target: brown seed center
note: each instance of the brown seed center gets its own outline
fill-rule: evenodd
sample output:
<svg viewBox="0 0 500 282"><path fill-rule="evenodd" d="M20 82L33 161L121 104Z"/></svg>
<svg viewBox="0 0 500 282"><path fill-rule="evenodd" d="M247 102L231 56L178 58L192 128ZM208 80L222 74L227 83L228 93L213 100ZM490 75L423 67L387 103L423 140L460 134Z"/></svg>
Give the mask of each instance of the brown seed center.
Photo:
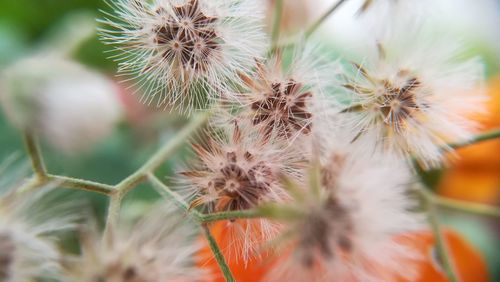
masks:
<svg viewBox="0 0 500 282"><path fill-rule="evenodd" d="M192 70L201 72L205 72L209 67L211 58L218 49L219 51L222 40L218 35L213 25L218 19L215 17L209 17L204 14L199 6L198 0L191 0L181 6L177 6L173 8L174 16L170 15L161 9L156 13L168 15L164 24L155 28L154 31L156 35L154 41L158 47L164 59L168 59L180 64L184 70Z"/></svg>
<svg viewBox="0 0 500 282"><path fill-rule="evenodd" d="M266 164L262 163L255 165L248 170L243 169L237 157L234 153L227 153L228 164L219 171L221 172L220 176L213 180L214 187L218 194L229 199L229 200L225 205L218 207L222 210L226 209L233 210L242 210L251 208L256 206L269 190L274 178L271 170Z"/></svg>
<svg viewBox="0 0 500 282"><path fill-rule="evenodd" d="M265 124L268 135L273 130L278 130L279 136L291 137L295 132L300 131L306 134L310 132L311 128L310 119L313 115L308 111L307 102L313 93L303 90L302 84L290 79L285 82L276 82L271 84L271 91L265 94L265 99L253 103L251 107L254 112L253 124Z"/></svg>
<svg viewBox="0 0 500 282"><path fill-rule="evenodd" d="M396 131L401 131L405 125L406 121L414 116L420 109L416 99L417 93L415 92L420 89L422 85L418 79L414 77L409 77L405 79L405 83L400 88L393 85L388 81L384 81L385 88L385 92L381 99L382 99L380 109L383 115L385 124L388 125Z"/></svg>

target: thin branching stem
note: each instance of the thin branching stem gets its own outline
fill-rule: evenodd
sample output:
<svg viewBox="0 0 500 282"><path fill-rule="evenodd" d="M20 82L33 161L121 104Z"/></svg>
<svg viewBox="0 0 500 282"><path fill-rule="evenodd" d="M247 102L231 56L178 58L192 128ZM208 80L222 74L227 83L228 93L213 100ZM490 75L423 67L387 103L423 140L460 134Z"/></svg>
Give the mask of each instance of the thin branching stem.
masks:
<svg viewBox="0 0 500 282"><path fill-rule="evenodd" d="M19 187L16 192L19 195L26 194L24 193L29 193L34 190L45 185L45 181L41 181L35 176L33 176L25 181L24 184Z"/></svg>
<svg viewBox="0 0 500 282"><path fill-rule="evenodd" d="M446 198L435 194L429 191L426 191L427 195L425 196L433 199L434 204L439 206L445 208L478 215L494 217L500 217L500 208L488 205L474 203Z"/></svg>
<svg viewBox="0 0 500 282"><path fill-rule="evenodd" d="M458 282L459 279L454 268L446 242L441 230L440 224L439 224L437 216L437 207L433 193L424 188L419 189L421 197L425 202L428 220L435 238L436 244L436 249L444 271L450 282Z"/></svg>
<svg viewBox="0 0 500 282"><path fill-rule="evenodd" d="M273 45L277 45L276 44L279 40L280 35L281 23L283 11L283 0L276 0L275 2L275 6L273 19L272 34L272 41Z"/></svg>
<svg viewBox="0 0 500 282"><path fill-rule="evenodd" d="M121 206L123 198L123 194L118 191L117 191L109 197L109 202L107 215L104 234L104 238L108 238L111 231L112 232L113 232L113 228L117 226L119 219Z"/></svg>
<svg viewBox="0 0 500 282"><path fill-rule="evenodd" d="M63 188L67 188L81 190L106 195L111 195L115 190L113 186L97 182L80 179L63 176L49 174L46 181L55 183L59 186Z"/></svg>
<svg viewBox="0 0 500 282"><path fill-rule="evenodd" d="M37 138L32 132L26 131L24 134L24 141L27 153L30 159L33 170L37 179L42 182L45 180L47 175L46 168Z"/></svg>
<svg viewBox="0 0 500 282"><path fill-rule="evenodd" d="M348 0L340 0L329 9L317 20L306 30L305 34L305 38L309 38L324 22L327 19L344 4Z"/></svg>
<svg viewBox="0 0 500 282"><path fill-rule="evenodd" d="M196 210L190 209L189 204L184 201L181 196L173 191L156 177L152 174L148 174L148 179L152 185L156 188L159 193L172 201L179 207L192 216L199 222L201 223L203 228L210 247L219 266L224 275L226 281L235 281L228 266L222 253L216 241L211 234L206 222L206 215L202 215ZM218 217L217 220L228 219L228 218ZM235 217L228 217L233 218Z"/></svg>
<svg viewBox="0 0 500 282"><path fill-rule="evenodd" d="M212 235L209 228L206 224L203 224L203 226L204 232L210 247L219 266L227 282L234 282L235 280L227 263L215 239Z"/></svg>
<svg viewBox="0 0 500 282"><path fill-rule="evenodd" d="M111 232L112 227L116 225L118 220L123 197L129 192L140 184L148 179L148 174L154 171L166 161L188 138L208 121L208 119L211 114L210 112L205 112L197 116L172 139L163 146L142 166L134 173L116 185L113 192L110 196L110 202L109 204L105 230L105 234Z"/></svg>
<svg viewBox="0 0 500 282"><path fill-rule="evenodd" d="M448 145L448 147L453 149L457 149L470 145L486 141L495 139L500 138L500 128L499 128L489 132L477 135L469 140L463 142L453 143Z"/></svg>
<svg viewBox="0 0 500 282"><path fill-rule="evenodd" d="M240 211L236 211L220 212L215 213L205 214L200 217L200 221L203 222L210 222L226 220L245 219L259 218L263 217L263 215L257 211L251 210L244 210Z"/></svg>
<svg viewBox="0 0 500 282"><path fill-rule="evenodd" d="M188 213L201 223L205 223L224 220L245 219L258 218L263 216L257 211L252 210L236 211L221 212L206 214L201 213L195 209L190 208L190 205L177 193L173 191L165 184L161 181L153 174L148 174L148 179L151 184L161 195L174 202L177 206L183 210Z"/></svg>
<svg viewBox="0 0 500 282"><path fill-rule="evenodd" d="M78 190L96 193L108 196L112 194L115 190L113 186L97 182L64 176L57 175L47 174L44 180L40 180L35 176L27 180L22 186L18 188L17 193L21 194L28 193L38 188L42 187L46 185L52 185L57 187Z"/></svg>
<svg viewBox="0 0 500 282"><path fill-rule="evenodd" d="M162 165L179 147L185 143L187 139L206 123L211 115L211 112L206 112L195 116L191 122L186 126L171 140L163 146L141 167L134 173L125 179L116 186L116 189L121 191L125 194L147 179L147 174L152 172Z"/></svg>
<svg viewBox="0 0 500 282"><path fill-rule="evenodd" d="M154 175L150 173L148 175L148 179L152 186L163 196L168 199L172 201L180 208L191 215L199 222L202 216L198 211L194 209L190 209L189 204L177 193L173 191L165 184L161 181Z"/></svg>

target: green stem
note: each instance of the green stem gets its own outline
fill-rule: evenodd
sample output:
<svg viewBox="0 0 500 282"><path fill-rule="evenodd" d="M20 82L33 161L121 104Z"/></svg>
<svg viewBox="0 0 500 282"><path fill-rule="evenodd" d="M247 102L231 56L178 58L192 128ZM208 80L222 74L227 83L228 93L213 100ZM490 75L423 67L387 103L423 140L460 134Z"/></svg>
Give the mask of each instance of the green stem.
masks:
<svg viewBox="0 0 500 282"><path fill-rule="evenodd" d="M457 149L470 145L494 139L500 138L500 129L496 129L494 130L486 133L480 134L476 136L471 139L464 142L453 143L448 145L448 147L453 149Z"/></svg>
<svg viewBox="0 0 500 282"><path fill-rule="evenodd" d="M433 194L425 188L418 189L422 197L425 202L427 208L427 212L428 220L433 232L436 242L436 249L438 253L440 261L442 262L442 266L450 282L458 282L459 279L454 269L452 261L443 235L437 218L436 205Z"/></svg>
<svg viewBox="0 0 500 282"><path fill-rule="evenodd" d="M113 232L114 227L116 227L118 223L123 195L119 192L121 191L117 191L109 197L109 201L108 210L106 221L104 234L104 238L108 238L113 237L109 235Z"/></svg>
<svg viewBox="0 0 500 282"><path fill-rule="evenodd" d="M171 140L163 146L141 167L134 173L125 179L116 186L116 189L126 194L132 189L147 179L148 173L152 172L162 165L166 160L170 156L182 145L183 145L188 138L207 122L212 112L207 112L198 115Z"/></svg>
<svg viewBox="0 0 500 282"><path fill-rule="evenodd" d="M433 199L434 203L442 207L470 213L475 214L494 217L500 217L500 209L496 207L487 205L473 203L446 198L435 195L433 195Z"/></svg>
<svg viewBox="0 0 500 282"><path fill-rule="evenodd" d="M82 190L84 191L93 192L105 195L111 195L115 190L113 186L96 182L80 179L63 176L53 175L48 174L47 177L47 181L54 182L59 186L66 188Z"/></svg>
<svg viewBox="0 0 500 282"><path fill-rule="evenodd" d="M46 183L43 181L41 181L35 176L26 181L23 185L18 188L17 191L18 195L20 195L31 192L33 190L43 186Z"/></svg>
<svg viewBox="0 0 500 282"><path fill-rule="evenodd" d="M24 132L24 140L27 153L31 161L32 167L38 180L42 181L46 179L47 175L45 164L43 158L38 141L36 136L30 132Z"/></svg>
<svg viewBox="0 0 500 282"><path fill-rule="evenodd" d="M53 184L59 187L64 188L74 189L83 191L92 192L105 195L111 195L115 190L113 186L96 182L80 179L63 176L47 174L45 178L41 180L35 176L28 180L25 184L18 188L18 193L21 194L28 193L35 189L39 188L45 185Z"/></svg>
<svg viewBox="0 0 500 282"><path fill-rule="evenodd" d="M202 223L205 223L217 221L239 219L246 219L257 218L263 216L257 211L250 210L242 211L238 211L222 212L207 214L202 214L195 209L191 209L189 204L178 194L172 190L155 176L152 174L148 174L148 179L153 186L160 194L173 201L180 208L194 216L196 220Z"/></svg>
<svg viewBox="0 0 500 282"><path fill-rule="evenodd" d="M243 219L249 219L262 217L262 214L257 211L249 210L242 210L244 211L239 211L221 212L201 215L200 220L202 222L210 222L226 220Z"/></svg>
<svg viewBox="0 0 500 282"><path fill-rule="evenodd" d="M227 264L225 259L215 239L212 235L209 229L206 225L203 225L203 230L204 228L205 235L209 243L210 247L219 266L227 282L234 282L235 280L228 265Z"/></svg>
<svg viewBox="0 0 500 282"><path fill-rule="evenodd" d="M163 195L169 198L174 201L174 203L187 212L194 216L198 221L203 222L205 215L201 215L198 211L190 209L189 205L176 193L174 192L159 180L157 177L150 173L148 174L148 178L151 184ZM211 249L218 264L220 268L223 273L226 280L231 282L235 281L215 239L213 237L209 229L205 223L202 224L205 234Z"/></svg>
<svg viewBox="0 0 500 282"><path fill-rule="evenodd" d="M309 27L305 33L305 37L306 39L310 37L328 17L329 17L346 2L348 1L346 0L340 0L335 4L324 14L315 22Z"/></svg>
<svg viewBox="0 0 500 282"><path fill-rule="evenodd" d="M193 216L199 221L200 221L203 216L196 210L190 208L189 204L185 202L183 198L177 193L174 192L154 175L150 173L148 176L148 180L157 191L163 196L171 200L180 208L186 212L189 212Z"/></svg>
<svg viewBox="0 0 500 282"><path fill-rule="evenodd" d="M275 46L279 39L280 33L281 23L283 11L283 0L276 0L275 2L274 17L272 31L272 42Z"/></svg>

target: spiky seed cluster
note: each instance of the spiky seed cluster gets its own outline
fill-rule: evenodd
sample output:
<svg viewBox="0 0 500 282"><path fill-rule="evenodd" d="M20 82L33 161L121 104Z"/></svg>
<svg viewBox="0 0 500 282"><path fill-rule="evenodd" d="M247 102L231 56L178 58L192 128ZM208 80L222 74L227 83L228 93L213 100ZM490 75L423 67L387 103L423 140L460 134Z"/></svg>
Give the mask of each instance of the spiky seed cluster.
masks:
<svg viewBox="0 0 500 282"><path fill-rule="evenodd" d="M279 175L293 170L293 160L286 155L280 155L273 146L271 137L261 131L257 131L250 125L236 121L229 126L227 136L217 137L210 137L205 146L194 144L193 148L200 162L190 170L179 173L185 177L195 196L192 206L206 205L210 211L225 211L244 210L256 207L261 202L281 202L286 198L286 194L279 183ZM291 167L284 167L288 163Z"/></svg>
<svg viewBox="0 0 500 282"><path fill-rule="evenodd" d="M157 0L146 2L131 0L121 0L110 4L118 13L103 21L112 29L103 31L104 39L111 44L119 44L118 51L126 55L120 59L120 72L140 77L138 84L146 92L144 100L149 103L157 98L158 105L173 104L189 112L193 106L200 107L212 98L216 97L227 90L227 82L238 83L236 72L248 73L254 58L260 58L267 42L259 21L263 18L262 8L255 1L197 0Z"/></svg>
<svg viewBox="0 0 500 282"><path fill-rule="evenodd" d="M418 51L414 56L401 51L395 51L393 47L387 49L378 44L378 54L364 65L354 64L356 72L344 86L353 94L351 105L343 111L348 114L346 124L356 132L356 141L367 146L375 147L378 152L393 154L406 158L414 157L425 167L436 166L440 164L443 151L449 149L446 144L470 138L474 128L474 122L468 120L467 115L480 112L482 108L482 96L478 86L482 75L481 66L475 59L461 63L455 61L456 52L451 52L448 47L440 46L438 41L438 45L433 47L435 57L431 63L421 59L417 54L426 52L430 47L417 45L409 47Z"/></svg>
<svg viewBox="0 0 500 282"><path fill-rule="evenodd" d="M222 128L223 132L219 134L211 132L205 145L192 145L198 159L196 163L191 164L191 168L180 173L184 188L192 207L202 206L210 212L234 211L252 209L262 204L271 202L281 203L291 198L283 188L279 180L281 175L286 175L294 179L298 177L301 156L297 153L283 152L281 144L274 142L272 137L254 126L247 119L236 119ZM260 244L275 236L277 230L275 224L265 218L253 220L235 220L226 227L234 240L232 245L235 249L234 253L246 260L253 255Z"/></svg>
<svg viewBox="0 0 500 282"><path fill-rule="evenodd" d="M199 245L194 241L196 229L180 215L179 211L167 206L162 205L154 208L137 223L128 229L121 229L113 228L104 239L97 232L89 230L82 235L82 255L77 258L68 258L66 267L67 281L74 281L91 282L96 281L145 282L168 281L197 281L209 273L195 268L194 254L198 251Z"/></svg>
<svg viewBox="0 0 500 282"><path fill-rule="evenodd" d="M370 104L366 105L357 104L343 112L365 110L374 112L375 122L379 122L384 124L386 128L386 135L391 136L395 134L400 134L411 125L413 120L417 120L427 106L419 97L420 93L425 92L422 84L419 79L408 70L399 70L392 81L385 78L380 78L372 77L361 65L356 65L357 70L369 84L369 86L357 84L356 82L346 84L345 87L356 93L359 96L365 96L371 98Z"/></svg>
<svg viewBox="0 0 500 282"><path fill-rule="evenodd" d="M271 85L271 92L266 94L265 100L254 102L251 109L255 111L255 116L253 120L254 124L262 124L270 130L274 128L279 128L280 134L285 136L290 137L294 131L302 131L309 134L311 125L306 122L313 114L307 111L306 105L307 99L313 95L309 92L301 93L302 85L292 79L285 82L276 82Z"/></svg>
<svg viewBox="0 0 500 282"><path fill-rule="evenodd" d="M402 70L397 73L397 79L405 80L402 86L398 86L392 85L390 81L385 81L383 82L386 92L382 97L381 106L381 111L384 119L384 123L390 125L396 132L400 132L404 126L405 121L419 112L421 106L426 106L424 105L417 105L416 92L420 90L421 84L417 78L410 75L404 70Z"/></svg>
<svg viewBox="0 0 500 282"><path fill-rule="evenodd" d="M253 124L260 125L266 129L269 135L273 131L277 131L278 135L289 138L297 132L309 133L312 126L310 122L312 115L308 110L307 105L308 100L312 97L312 93L304 88L303 84L290 78L279 81L268 81L268 71L263 64L258 63L257 78L255 81L248 77L244 80L252 92L247 95L251 102L251 109L253 113Z"/></svg>
<svg viewBox="0 0 500 282"><path fill-rule="evenodd" d="M164 7L160 7L155 11L159 17L165 18L166 22L162 25L157 26L154 31L155 35L154 42L159 46L163 46L165 50L161 55L165 60L179 63L184 71L194 70L196 72L206 72L210 60L210 56L214 56L217 50L220 50L219 42L223 41L217 34L213 25L217 20L217 16L209 17L204 14L199 5L198 0L191 0L179 6L173 6L173 14L170 15Z"/></svg>
<svg viewBox="0 0 500 282"><path fill-rule="evenodd" d="M312 126L313 112L318 93L314 93L315 89L311 86L308 77L297 76L293 72L285 73L282 70L282 59L280 55L279 57L269 59L267 63L261 62L257 62L256 72L252 77L242 75L243 80L248 89L247 93L242 94L245 105L250 105L247 113L252 120L254 125L264 128L267 134L273 134L287 139L291 139L301 134L306 135L310 133Z"/></svg>

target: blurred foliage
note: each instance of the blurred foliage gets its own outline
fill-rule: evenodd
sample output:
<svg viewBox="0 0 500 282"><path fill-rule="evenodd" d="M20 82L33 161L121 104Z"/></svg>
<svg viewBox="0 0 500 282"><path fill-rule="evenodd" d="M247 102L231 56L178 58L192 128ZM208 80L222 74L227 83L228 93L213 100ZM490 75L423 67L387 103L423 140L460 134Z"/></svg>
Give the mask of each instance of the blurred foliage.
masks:
<svg viewBox="0 0 500 282"><path fill-rule="evenodd" d="M35 1L31 0L2 0L0 3L0 17L2 25L6 25L14 28L25 36L26 40L32 42L41 39L51 27L67 13L83 10L87 10L94 13L99 9L105 7L104 1L98 0L39 0Z"/></svg>
<svg viewBox="0 0 500 282"><path fill-rule="evenodd" d="M65 18L70 17L74 13L78 13L87 12L96 17L99 13L99 9L106 9L107 5L101 0L39 0L35 1L31 0L0 0L0 36L2 39L0 42L0 66L4 65L14 60L27 52L31 51L58 28L57 24L63 22ZM104 51L109 50L95 37L87 42L79 51L76 57L84 63L110 71L114 69L114 65L112 61L107 59Z"/></svg>

